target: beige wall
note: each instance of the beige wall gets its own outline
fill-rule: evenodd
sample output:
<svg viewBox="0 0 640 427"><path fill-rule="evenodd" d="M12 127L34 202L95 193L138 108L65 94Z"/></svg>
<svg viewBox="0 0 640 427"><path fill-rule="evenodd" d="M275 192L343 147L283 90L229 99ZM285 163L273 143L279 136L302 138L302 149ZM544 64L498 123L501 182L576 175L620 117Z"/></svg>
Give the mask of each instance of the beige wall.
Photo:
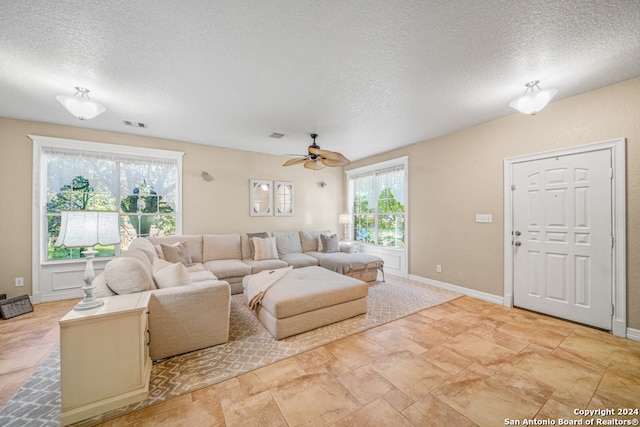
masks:
<svg viewBox="0 0 640 427"><path fill-rule="evenodd" d="M554 102L536 116L514 115L353 163L349 169L405 155L409 155L409 274L442 281L499 296L503 294L503 187L502 167L504 158L625 137L627 141L627 272L628 327L640 329L640 118L640 77L568 99ZM0 213L0 223L4 245L0 252L0 293L7 293L9 297L31 292L31 143L26 134L32 134L184 151L184 233L226 232L323 228L338 229L337 216L343 208L343 173L339 167L313 173L303 168L281 168L281 157L155 139L13 120L0 119L0 142L3 155L0 159L0 187L3 200L12 200ZM296 217L250 217L248 213L248 182L250 178L293 181L296 186ZM474 222L476 213L493 213L493 224L479 224ZM198 177L203 169L217 178L208 184ZM26 287L17 289L13 286L15 277L25 277ZM329 185L325 191L318 186L324 179ZM435 273L436 263L443 266L442 273Z"/></svg>
<svg viewBox="0 0 640 427"><path fill-rule="evenodd" d="M336 220L343 209L343 168L329 168L319 171L311 171L300 166L282 167L283 157L142 137L0 118L0 191L4 205L0 212L0 223L2 239L5 243L0 250L0 293L7 293L8 297L31 293L31 271L32 141L28 138L29 134L98 142L158 148L184 152L183 163L183 234L239 232L280 231L307 229L325 229L340 230ZM295 185L295 217L250 217L249 212L249 179L292 181ZM207 183L199 177L203 169L213 175L216 179ZM24 288L16 288L13 281L17 277L25 277ZM325 190L320 187L321 180L329 184Z"/></svg>
<svg viewBox="0 0 640 427"><path fill-rule="evenodd" d="M640 329L640 202L640 77L631 80L553 103L536 116L516 114L354 163L348 168L355 168L405 155L409 156L409 273L499 296L503 296L503 158L626 137L627 141L627 291L628 327ZM475 213L493 213L493 224L475 224ZM436 273L436 264L442 264L442 273Z"/></svg>

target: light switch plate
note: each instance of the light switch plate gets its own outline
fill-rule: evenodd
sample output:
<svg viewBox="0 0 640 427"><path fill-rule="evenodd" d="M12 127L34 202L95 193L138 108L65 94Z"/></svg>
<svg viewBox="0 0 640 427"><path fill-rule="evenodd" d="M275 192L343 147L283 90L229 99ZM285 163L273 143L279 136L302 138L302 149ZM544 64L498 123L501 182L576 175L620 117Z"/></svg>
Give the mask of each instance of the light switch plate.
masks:
<svg viewBox="0 0 640 427"><path fill-rule="evenodd" d="M476 214L476 223L492 223L492 214Z"/></svg>

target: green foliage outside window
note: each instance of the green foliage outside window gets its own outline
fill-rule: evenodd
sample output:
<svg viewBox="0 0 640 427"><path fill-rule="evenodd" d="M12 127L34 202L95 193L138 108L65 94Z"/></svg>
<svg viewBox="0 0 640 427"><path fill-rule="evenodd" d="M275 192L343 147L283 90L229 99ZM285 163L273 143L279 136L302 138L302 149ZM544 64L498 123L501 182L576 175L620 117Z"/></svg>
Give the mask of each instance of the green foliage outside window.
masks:
<svg viewBox="0 0 640 427"><path fill-rule="evenodd" d="M394 196L390 188L384 187L378 197L377 206L369 206L369 201L365 194L356 194L354 205L354 226L355 240L384 246L397 247L404 247L404 232L405 228L404 213L404 206Z"/></svg>

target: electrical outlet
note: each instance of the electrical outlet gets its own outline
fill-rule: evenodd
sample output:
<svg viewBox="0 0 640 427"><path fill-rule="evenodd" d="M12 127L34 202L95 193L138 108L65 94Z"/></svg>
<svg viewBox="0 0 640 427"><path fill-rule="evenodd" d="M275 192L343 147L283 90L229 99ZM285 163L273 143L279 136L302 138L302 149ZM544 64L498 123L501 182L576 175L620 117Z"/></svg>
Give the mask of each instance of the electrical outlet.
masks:
<svg viewBox="0 0 640 427"><path fill-rule="evenodd" d="M439 264L437 264L436 267L436 271L437 273L441 273L442 271L442 266Z"/></svg>
<svg viewBox="0 0 640 427"><path fill-rule="evenodd" d="M24 286L24 278L20 277L16 277L18 278L15 278L15 285L16 287L20 287Z"/></svg>
<svg viewBox="0 0 640 427"><path fill-rule="evenodd" d="M476 223L492 223L492 214L476 214Z"/></svg>

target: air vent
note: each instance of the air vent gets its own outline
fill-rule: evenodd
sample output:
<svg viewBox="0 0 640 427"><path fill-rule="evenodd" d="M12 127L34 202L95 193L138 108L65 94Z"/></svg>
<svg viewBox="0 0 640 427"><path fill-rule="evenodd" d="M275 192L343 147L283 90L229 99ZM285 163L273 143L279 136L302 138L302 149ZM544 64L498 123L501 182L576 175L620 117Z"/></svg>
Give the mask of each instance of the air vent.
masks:
<svg viewBox="0 0 640 427"><path fill-rule="evenodd" d="M280 139L281 138L285 135L284 134L275 132L273 132L270 136L270 138Z"/></svg>
<svg viewBox="0 0 640 427"><path fill-rule="evenodd" d="M132 121L126 120L123 121L123 122L126 126L130 126L138 128L146 128L148 127L145 123Z"/></svg>

